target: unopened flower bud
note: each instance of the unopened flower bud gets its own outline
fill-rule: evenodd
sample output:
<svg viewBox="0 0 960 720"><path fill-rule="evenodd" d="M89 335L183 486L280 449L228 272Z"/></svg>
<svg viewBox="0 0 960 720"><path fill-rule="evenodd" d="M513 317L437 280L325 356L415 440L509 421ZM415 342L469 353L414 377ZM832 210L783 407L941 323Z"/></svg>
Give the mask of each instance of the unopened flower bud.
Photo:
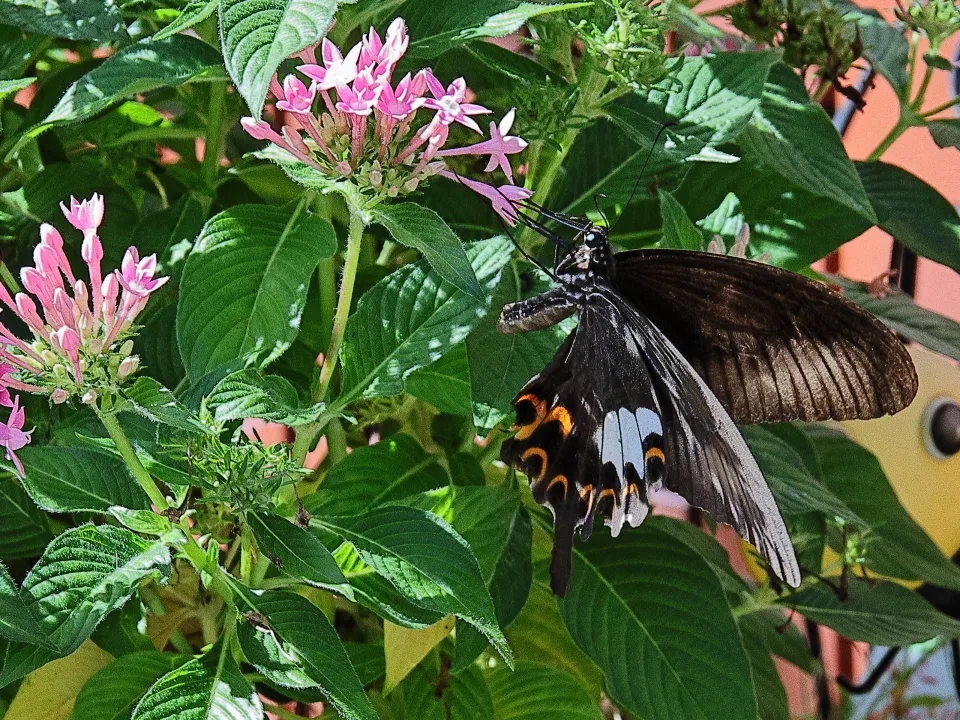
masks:
<svg viewBox="0 0 960 720"><path fill-rule="evenodd" d="M419 178L413 177L404 182L403 188L405 192L413 192L416 190L419 183Z"/></svg>
<svg viewBox="0 0 960 720"><path fill-rule="evenodd" d="M91 389L86 392L81 398L81 402L85 404L91 405L95 402L97 398L97 394L95 390Z"/></svg>
<svg viewBox="0 0 960 720"><path fill-rule="evenodd" d="M371 185L375 188L379 188L382 184L383 180L383 176L381 171L377 170L371 170L369 174L369 180Z"/></svg>
<svg viewBox="0 0 960 720"><path fill-rule="evenodd" d="M129 339L121 345L119 350L119 354L124 357L128 356L132 353L134 345L133 340Z"/></svg>
<svg viewBox="0 0 960 720"><path fill-rule="evenodd" d="M51 394L51 399L54 404L61 404L65 402L69 397L69 393L65 389L61 388L56 388Z"/></svg>
<svg viewBox="0 0 960 720"><path fill-rule="evenodd" d="M58 355L52 351L48 349L43 349L40 353L41 358L43 359L44 363L47 367L51 367L56 365L59 359Z"/></svg>
<svg viewBox="0 0 960 720"><path fill-rule="evenodd" d="M117 371L117 379L122 380L134 373L137 369L139 365L139 358L134 355L125 358L119 365Z"/></svg>
<svg viewBox="0 0 960 720"><path fill-rule="evenodd" d="M58 364L54 364L51 370L55 377L60 378L66 378L70 377L70 372L68 368L61 363L56 363Z"/></svg>
<svg viewBox="0 0 960 720"><path fill-rule="evenodd" d="M96 355L100 354L103 350L103 339L94 337L90 340L88 344L88 349L90 353Z"/></svg>
<svg viewBox="0 0 960 720"><path fill-rule="evenodd" d="M337 163L336 168L339 173L344 176L349 176L352 174L353 170L349 163L345 161L341 161Z"/></svg>

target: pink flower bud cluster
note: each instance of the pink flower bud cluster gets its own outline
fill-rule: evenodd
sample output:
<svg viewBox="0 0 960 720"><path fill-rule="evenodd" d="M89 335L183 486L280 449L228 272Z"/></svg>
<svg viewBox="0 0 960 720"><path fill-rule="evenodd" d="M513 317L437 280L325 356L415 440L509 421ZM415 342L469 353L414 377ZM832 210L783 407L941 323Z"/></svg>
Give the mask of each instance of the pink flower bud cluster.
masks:
<svg viewBox="0 0 960 720"><path fill-rule="evenodd" d="M127 249L120 268L102 277L103 246L97 232L104 215L104 199L97 193L80 203L71 196L69 209L61 202L61 209L72 226L83 233L81 255L88 268L89 283L76 277L63 250L63 239L57 229L46 223L40 227L41 241L34 251L34 266L21 269L21 281L25 291L13 295L0 283L0 301L26 324L33 336L29 341L19 338L0 321L0 404L13 408L9 422L0 426L0 444L7 448L8 457L30 440L22 431L23 415L15 398L11 400L10 389L48 394L55 403L62 403L73 395L80 395L85 403L95 402L98 391L114 387L136 370L139 360L132 354L131 329L151 294L165 283L168 277L154 278L157 262L155 255L141 259L135 247Z"/></svg>
<svg viewBox="0 0 960 720"><path fill-rule="evenodd" d="M323 184L349 179L375 201L412 192L426 179L437 174L459 182L462 178L448 167L443 158L461 155L489 156L486 172L500 167L508 183L499 187L477 181L463 182L492 201L494 209L512 225L517 215L510 200L528 198L531 192L513 185L513 174L508 155L521 152L528 144L521 138L508 135L515 115L513 109L498 123L490 122L490 139L464 147L445 148L451 125L458 123L478 133L482 131L473 117L491 112L487 108L468 101L468 89L462 77L444 87L428 67L393 82L393 71L409 46L409 38L402 17L391 22L384 39L373 28L345 55L326 37L322 42L319 62L312 49L298 54L305 62L297 68L308 82L292 74L270 83L277 109L286 112L288 122L277 132L267 121L243 117L241 126L254 138L267 141L323 176ZM418 122L419 110L432 111L433 115Z"/></svg>

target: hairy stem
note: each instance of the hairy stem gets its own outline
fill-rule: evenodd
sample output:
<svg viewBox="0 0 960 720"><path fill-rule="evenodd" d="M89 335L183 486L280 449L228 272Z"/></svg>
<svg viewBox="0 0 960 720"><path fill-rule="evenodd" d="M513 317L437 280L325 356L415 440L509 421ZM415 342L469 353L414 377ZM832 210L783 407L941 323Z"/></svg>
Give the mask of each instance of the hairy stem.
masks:
<svg viewBox="0 0 960 720"><path fill-rule="evenodd" d="M122 428L114 415L110 413L103 413L98 411L98 416L117 448L121 456L133 475L136 481L148 496L155 507L161 511L169 509L169 504L149 473L144 467Z"/></svg>
<svg viewBox="0 0 960 720"><path fill-rule="evenodd" d="M21 292L21 286L4 261L0 258L0 279L10 292L11 294L15 294Z"/></svg>
<svg viewBox="0 0 960 720"><path fill-rule="evenodd" d="M877 161L887 151L906 130L910 125L901 119L868 157L868 161Z"/></svg>
<svg viewBox="0 0 960 720"><path fill-rule="evenodd" d="M338 360L339 351L345 331L352 300L354 287L359 261L362 235L365 227L362 214L356 202L348 202L350 209L350 218L341 285L329 344L325 354L313 400L319 402L325 398Z"/></svg>

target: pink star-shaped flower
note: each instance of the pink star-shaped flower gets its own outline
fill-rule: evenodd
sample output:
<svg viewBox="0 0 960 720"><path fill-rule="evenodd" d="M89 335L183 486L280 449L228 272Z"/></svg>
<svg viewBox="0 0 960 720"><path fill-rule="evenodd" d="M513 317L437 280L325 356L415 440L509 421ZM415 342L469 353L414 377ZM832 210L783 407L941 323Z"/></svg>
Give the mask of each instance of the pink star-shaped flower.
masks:
<svg viewBox="0 0 960 720"><path fill-rule="evenodd" d="M421 97L426 88L425 76L422 71L411 77L410 72L399 82L395 90L389 83L382 84L382 91L376 107L383 113L397 120L402 119L415 110L420 106Z"/></svg>
<svg viewBox="0 0 960 720"><path fill-rule="evenodd" d="M60 207L64 215L71 225L85 234L95 232L101 224L104 213L104 200L100 194L94 193L89 199L79 202L71 195L70 200L70 209L68 210L64 203L60 202Z"/></svg>
<svg viewBox="0 0 960 720"><path fill-rule="evenodd" d="M22 431L25 419L24 411L19 405L19 398L15 397L13 401L10 415L6 423L0 422L0 446L5 447L7 459L13 462L21 478L24 476L24 466L15 452L30 443L32 430L27 432Z"/></svg>
<svg viewBox="0 0 960 720"><path fill-rule="evenodd" d="M292 74L284 78L283 88L284 98L275 103L278 110L301 114L310 113L316 94L316 86L313 82L309 87Z"/></svg>
<svg viewBox="0 0 960 720"><path fill-rule="evenodd" d="M358 61L361 51L361 44L354 45L345 58L335 45L326 38L323 39L321 50L323 65L310 64L300 65L297 69L316 82L319 90L328 90L340 86L345 86L354 80L358 73Z"/></svg>
<svg viewBox="0 0 960 720"><path fill-rule="evenodd" d="M169 277L153 278L157 264L157 259L155 253L141 260L136 248L131 246L126 252L121 265L121 270L115 271L117 279L124 289L139 298L143 298L158 289L168 281Z"/></svg>
<svg viewBox="0 0 960 720"><path fill-rule="evenodd" d="M476 104L463 102L466 92L466 83L462 77L455 80L445 89L437 78L431 73L427 73L425 77L427 85L433 97L424 100L421 106L438 111L441 122L446 125L458 122L470 128L479 133L480 129L476 122L469 116L490 113L489 109Z"/></svg>
<svg viewBox="0 0 960 720"><path fill-rule="evenodd" d="M491 172L494 168L499 166L511 184L513 183L512 168L506 155L518 153L525 149L528 143L520 137L507 135L515 118L515 107L502 118L499 124L491 121L490 126L491 139L480 143L464 147L441 150L435 154L438 156L473 155L482 155L489 154L490 158L484 172Z"/></svg>
<svg viewBox="0 0 960 720"><path fill-rule="evenodd" d="M386 84L379 81L372 76L369 70L365 70L355 77L352 88L345 85L338 85L337 90L338 101L336 105L337 110L349 114L363 116L370 115L377 103Z"/></svg>

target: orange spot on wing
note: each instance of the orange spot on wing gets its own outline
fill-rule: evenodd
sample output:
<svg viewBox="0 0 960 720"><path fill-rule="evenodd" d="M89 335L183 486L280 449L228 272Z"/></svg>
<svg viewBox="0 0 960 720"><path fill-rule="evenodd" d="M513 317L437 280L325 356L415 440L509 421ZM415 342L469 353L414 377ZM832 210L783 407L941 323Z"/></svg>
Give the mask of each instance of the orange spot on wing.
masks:
<svg viewBox="0 0 960 720"><path fill-rule="evenodd" d="M548 486L547 490L548 494L553 487L553 486L559 483L563 485L564 495L566 495L568 488L568 478L564 475L558 475L552 478Z"/></svg>
<svg viewBox="0 0 960 720"><path fill-rule="evenodd" d="M536 478L537 481L542 480L547 468L548 456L544 449L536 447L532 447L527 449L521 454L520 459L523 463L533 456L540 458L541 462L541 466Z"/></svg>
<svg viewBox="0 0 960 720"><path fill-rule="evenodd" d="M664 454L662 450L656 447L650 447L645 454L645 460L648 461L652 458L658 458L661 462L665 463L665 458Z"/></svg>
<svg viewBox="0 0 960 720"><path fill-rule="evenodd" d="M564 438L568 436L572 429L572 419L568 410L562 406L555 406L546 416L543 421L544 423L554 421L560 422L561 427L561 431Z"/></svg>
<svg viewBox="0 0 960 720"><path fill-rule="evenodd" d="M516 438L520 440L524 440L528 438L544 420L546 413L546 402L531 392L521 396L514 402L514 406L518 405L523 402L528 402L533 405L536 415L532 422L524 425L514 424L511 429L518 430Z"/></svg>

